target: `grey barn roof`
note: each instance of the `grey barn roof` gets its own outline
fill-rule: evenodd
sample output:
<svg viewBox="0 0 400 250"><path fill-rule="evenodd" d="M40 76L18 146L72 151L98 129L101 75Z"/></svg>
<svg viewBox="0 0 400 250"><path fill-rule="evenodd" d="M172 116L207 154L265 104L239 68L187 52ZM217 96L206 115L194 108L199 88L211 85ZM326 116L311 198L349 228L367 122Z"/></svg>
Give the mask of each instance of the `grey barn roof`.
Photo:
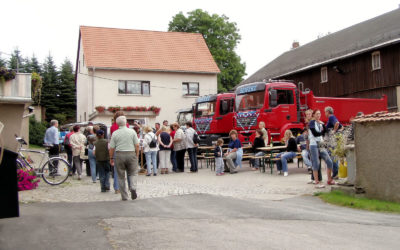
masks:
<svg viewBox="0 0 400 250"><path fill-rule="evenodd" d="M313 41L297 48L287 51L260 69L241 83L242 84L271 79L284 77L284 76L302 71L344 58L348 57L391 44L400 42L400 8L336 32Z"/></svg>

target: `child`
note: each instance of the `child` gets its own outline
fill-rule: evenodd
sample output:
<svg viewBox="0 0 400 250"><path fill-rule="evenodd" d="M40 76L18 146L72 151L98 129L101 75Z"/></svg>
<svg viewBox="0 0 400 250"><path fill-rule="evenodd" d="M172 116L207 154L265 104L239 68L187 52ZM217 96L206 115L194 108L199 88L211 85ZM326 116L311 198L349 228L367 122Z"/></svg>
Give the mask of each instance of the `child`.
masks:
<svg viewBox="0 0 400 250"><path fill-rule="evenodd" d="M307 149L309 145L307 145L308 137L308 130L306 127L302 132L296 139L296 143L299 144L300 144L301 153L303 160L304 164L307 166L309 173L312 173L312 165L311 161L309 157L309 153L308 149Z"/></svg>
<svg viewBox="0 0 400 250"><path fill-rule="evenodd" d="M104 138L104 132L103 130L99 130L96 132L98 140L94 143L94 147L93 151L96 158L96 166L98 170L99 174L101 190L101 192L105 192L110 191L110 182L109 184L110 170L111 170L110 165L108 142Z"/></svg>
<svg viewBox="0 0 400 250"><path fill-rule="evenodd" d="M217 141L217 144L214 150L215 161L216 171L216 175L219 176L224 175L224 164L222 156L223 156L222 146L224 142L223 139L219 138Z"/></svg>

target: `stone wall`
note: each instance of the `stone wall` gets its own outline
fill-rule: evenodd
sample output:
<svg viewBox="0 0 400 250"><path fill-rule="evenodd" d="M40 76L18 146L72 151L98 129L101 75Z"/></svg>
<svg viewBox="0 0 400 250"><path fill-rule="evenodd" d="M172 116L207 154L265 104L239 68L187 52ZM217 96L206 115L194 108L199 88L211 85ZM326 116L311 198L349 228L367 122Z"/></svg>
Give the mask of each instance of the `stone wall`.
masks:
<svg viewBox="0 0 400 250"><path fill-rule="evenodd" d="M392 121L378 121L358 123L355 124L355 147L357 161L356 172L356 178L355 187L364 189L368 198L374 198L384 200L400 202L400 120Z"/></svg>

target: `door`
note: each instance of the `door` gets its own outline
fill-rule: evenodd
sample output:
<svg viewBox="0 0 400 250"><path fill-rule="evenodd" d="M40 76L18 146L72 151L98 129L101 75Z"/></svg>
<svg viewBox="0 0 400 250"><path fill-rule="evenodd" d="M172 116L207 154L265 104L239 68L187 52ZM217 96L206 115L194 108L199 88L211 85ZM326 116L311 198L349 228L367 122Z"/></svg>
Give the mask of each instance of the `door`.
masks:
<svg viewBox="0 0 400 250"><path fill-rule="evenodd" d="M297 120L297 110L295 102L295 89L291 88L279 88L275 89L271 89L269 92L269 106L272 112L269 113L268 121L272 127L279 130L284 124L298 121Z"/></svg>
<svg viewBox="0 0 400 250"><path fill-rule="evenodd" d="M219 101L219 112L217 116L216 115L217 129L217 133L229 133L229 132L233 127L233 113L234 99L230 97L226 98L221 98Z"/></svg>

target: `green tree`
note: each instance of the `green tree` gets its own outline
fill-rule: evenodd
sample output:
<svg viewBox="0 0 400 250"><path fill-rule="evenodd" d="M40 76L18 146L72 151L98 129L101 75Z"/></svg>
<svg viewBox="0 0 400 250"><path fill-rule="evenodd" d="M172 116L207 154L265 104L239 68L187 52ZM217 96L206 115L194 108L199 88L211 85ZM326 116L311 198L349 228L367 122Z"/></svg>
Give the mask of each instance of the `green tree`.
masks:
<svg viewBox="0 0 400 250"><path fill-rule="evenodd" d="M22 58L20 50L17 48L16 48L11 55L10 59L8 63L8 67L17 71L18 72L25 72L25 60Z"/></svg>
<svg viewBox="0 0 400 250"><path fill-rule="evenodd" d="M60 93L59 103L60 111L66 116L66 120L71 122L75 120L76 112L76 98L75 81L75 77L71 61L66 58L62 64L59 78L60 88L59 87Z"/></svg>
<svg viewBox="0 0 400 250"><path fill-rule="evenodd" d="M43 81L42 82L41 100L40 104L46 108L46 121L53 119L54 115L60 113L59 106L58 104L60 100L59 101L60 94L59 73L53 60L52 56L49 54L45 61L43 65L42 74Z"/></svg>
<svg viewBox="0 0 400 250"><path fill-rule="evenodd" d="M0 68L3 67L5 68L7 63L6 62L5 60L0 57Z"/></svg>
<svg viewBox="0 0 400 250"><path fill-rule="evenodd" d="M28 58L26 59L25 70L27 73L31 73L35 72L39 74L41 73L41 68L39 64L38 59L37 59L34 54L31 59Z"/></svg>
<svg viewBox="0 0 400 250"><path fill-rule="evenodd" d="M181 12L174 16L172 20L169 24L169 31L200 33L202 34L207 44L209 49L221 72L218 76L218 91L223 92L229 90L242 81L245 74L246 63L241 63L241 59L234 51L241 38L236 23L232 22L229 22L229 18L224 15L220 16L216 14L211 15L207 12L200 9L195 10L187 13L187 17Z"/></svg>

